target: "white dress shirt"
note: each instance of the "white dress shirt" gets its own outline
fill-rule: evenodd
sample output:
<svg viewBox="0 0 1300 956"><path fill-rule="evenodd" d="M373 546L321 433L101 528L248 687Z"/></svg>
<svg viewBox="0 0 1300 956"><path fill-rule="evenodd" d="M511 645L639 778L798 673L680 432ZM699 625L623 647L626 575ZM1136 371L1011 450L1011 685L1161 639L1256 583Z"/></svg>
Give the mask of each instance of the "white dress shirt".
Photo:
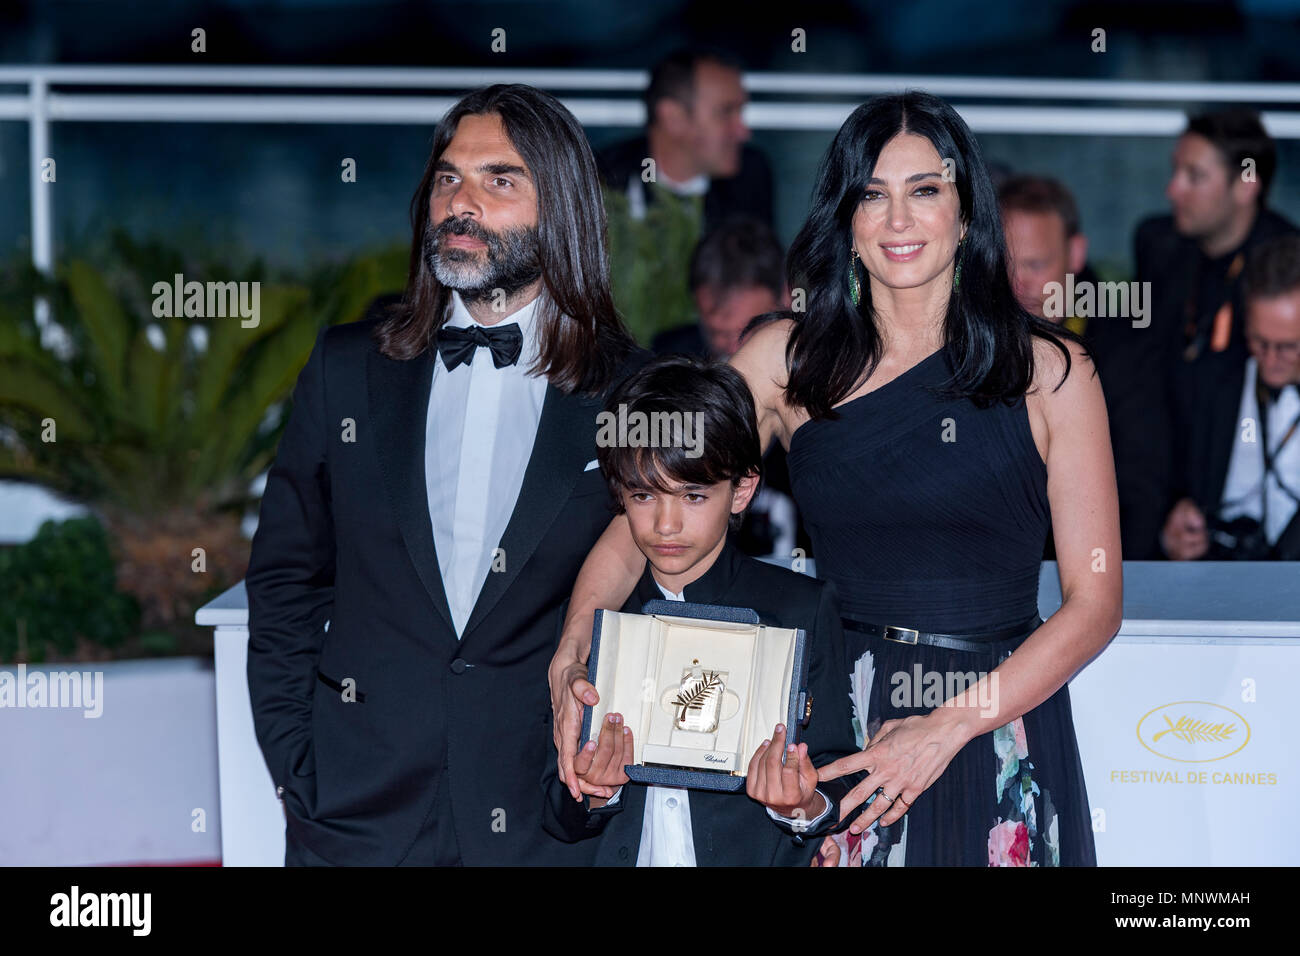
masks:
<svg viewBox="0 0 1300 956"><path fill-rule="evenodd" d="M658 785L648 785L637 862L638 867L660 866L664 867L696 866L688 790ZM668 600L684 601L683 594L671 592L656 581L657 586Z"/></svg>
<svg viewBox="0 0 1300 956"><path fill-rule="evenodd" d="M526 374L539 352L535 314L540 297L488 327L471 316L458 293L452 290L448 326L495 328L517 322L523 334L522 351L516 364L497 369L487 348L475 348L472 361L449 371L439 355L435 360L426 420L425 468L428 503L441 575L457 636L461 637L493 562L495 553L515 507L536 436L548 383L545 377Z"/></svg>
<svg viewBox="0 0 1300 956"><path fill-rule="evenodd" d="M1262 518L1263 449L1260 444L1265 441L1270 452L1275 449L1288 428L1300 413L1300 395L1296 387L1286 387L1268 411L1268 436L1262 434L1256 393L1257 363L1253 357L1246 362L1245 378L1239 410L1237 432L1230 458L1222 499L1221 515L1226 521L1244 514L1257 520ZM1274 474L1270 474L1266 488L1268 520L1264 530L1269 544L1275 543L1294 515L1297 503L1279 486L1276 475L1280 474L1290 489L1300 491L1300 434L1292 437L1274 461ZM1248 419L1255 423L1255 442L1243 441L1241 423Z"/></svg>
<svg viewBox="0 0 1300 956"><path fill-rule="evenodd" d="M692 831L688 790L658 785L647 785L642 827L637 863L637 867L676 867L697 865ZM656 580L656 584L667 600L684 601L684 593L673 593ZM807 828L817 825L829 811L830 803L823 795L826 806L822 813L807 823ZM791 822L790 818L783 818L767 807L767 812L773 819ZM616 803L621 796L621 787L607 803Z"/></svg>

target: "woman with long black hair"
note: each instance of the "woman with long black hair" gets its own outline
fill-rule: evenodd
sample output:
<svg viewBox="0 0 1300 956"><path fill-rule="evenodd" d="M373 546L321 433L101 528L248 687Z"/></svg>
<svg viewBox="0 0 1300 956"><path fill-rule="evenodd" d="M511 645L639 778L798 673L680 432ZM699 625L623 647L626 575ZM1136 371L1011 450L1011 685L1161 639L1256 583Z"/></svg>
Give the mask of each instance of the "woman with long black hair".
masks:
<svg viewBox="0 0 1300 956"><path fill-rule="evenodd" d="M823 780L865 770L868 776L841 806L856 817L845 838L823 844L822 861L870 865L1094 865L1096 849L1065 682L1109 641L1120 624L1122 592L1117 495L1104 401L1088 353L1077 337L1023 311L1013 295L996 199L974 137L954 109L933 95L911 92L874 99L855 110L836 135L822 164L808 219L791 247L787 268L796 310L762 318L733 359L754 394L764 444L774 438L787 448L793 490L812 538L819 576L833 582L839 595L850 652L845 687L853 699L862 751L820 769ZM576 750L575 713L595 696L582 667L593 608L618 606L640 569L615 520L584 563L550 675L563 773L577 793L568 758ZM1045 623L1036 615L1040 557L1049 527L1056 538L1063 604Z"/></svg>

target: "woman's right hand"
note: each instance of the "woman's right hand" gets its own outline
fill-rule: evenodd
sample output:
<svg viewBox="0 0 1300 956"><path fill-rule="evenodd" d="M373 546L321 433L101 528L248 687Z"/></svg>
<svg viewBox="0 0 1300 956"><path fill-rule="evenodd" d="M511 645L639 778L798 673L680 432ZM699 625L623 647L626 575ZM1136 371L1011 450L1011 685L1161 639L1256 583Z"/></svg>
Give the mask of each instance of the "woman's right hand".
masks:
<svg viewBox="0 0 1300 956"><path fill-rule="evenodd" d="M557 761L559 776L575 800L581 800L584 792L591 793L573 771L573 759L578 747L584 704L595 705L600 698L587 678L586 660L589 656L595 609L621 607L633 591L646 565L646 559L635 543L624 515L614 517L585 560L574 586L557 649L548 670L553 716L553 735L558 755Z"/></svg>
<svg viewBox="0 0 1300 956"><path fill-rule="evenodd" d="M566 639L562 640L548 670L553 716L553 736L558 756L557 764L559 775L575 800L581 800L584 792L594 792L583 787L582 782L573 767L574 757L577 753L582 721L584 704L594 706L600 699L594 687L587 679L588 670L585 662L578 658L575 642Z"/></svg>

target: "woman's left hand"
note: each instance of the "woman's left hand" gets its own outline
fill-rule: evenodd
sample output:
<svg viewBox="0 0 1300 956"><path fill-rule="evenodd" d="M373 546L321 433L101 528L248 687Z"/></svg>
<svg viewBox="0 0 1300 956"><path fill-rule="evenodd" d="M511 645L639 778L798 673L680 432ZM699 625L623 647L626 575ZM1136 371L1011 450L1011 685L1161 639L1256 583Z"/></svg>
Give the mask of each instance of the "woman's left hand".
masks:
<svg viewBox="0 0 1300 956"><path fill-rule="evenodd" d="M842 799L840 818L844 819L876 793L882 791L849 828L853 834L864 832L875 820L886 826L898 821L921 794L935 782L968 739L953 719L941 708L926 715L886 721L862 751L819 768L819 780L824 782L864 769L869 775Z"/></svg>

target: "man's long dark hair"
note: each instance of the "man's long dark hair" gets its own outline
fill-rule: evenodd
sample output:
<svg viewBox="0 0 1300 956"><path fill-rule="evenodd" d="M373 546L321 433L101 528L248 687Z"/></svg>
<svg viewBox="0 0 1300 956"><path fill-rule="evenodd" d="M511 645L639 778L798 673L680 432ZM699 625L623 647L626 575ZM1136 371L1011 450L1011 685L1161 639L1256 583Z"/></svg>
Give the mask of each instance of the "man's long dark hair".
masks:
<svg viewBox="0 0 1300 956"><path fill-rule="evenodd" d="M1007 272L1005 244L997 199L974 136L955 110L938 97L919 91L876 97L857 108L840 128L823 160L814 190L811 212L791 246L786 262L790 289L806 289L806 310L759 316L751 325L782 315L796 322L787 344L787 400L806 409L813 419L838 417L831 407L851 393L878 365L882 346L865 270L857 265L861 289L860 306L853 305L847 280L851 256L851 223L883 147L900 131L926 136L942 158L951 158L962 218L967 228L962 252L960 285L951 298L945 317L944 347L954 370L944 394L968 398L983 408L1000 400L1012 405L1030 388L1033 378L1033 335L1048 339L1064 353L1068 376L1071 355L1061 339L1082 340L1071 332L1025 311L1017 302Z"/></svg>
<svg viewBox="0 0 1300 956"><path fill-rule="evenodd" d="M434 336L445 319L451 291L434 276L424 252L424 235L429 223L429 202L439 161L464 115L499 114L507 136L531 172L538 197L537 231L543 287L538 314L540 354L532 370L565 392L597 393L605 389L623 358L635 344L615 310L610 286L606 219L595 162L583 129L571 113L552 95L523 84L498 84L469 93L449 110L435 131L431 153L410 206L412 237L407 285L403 297L376 326L373 336L381 352L392 359L409 360L432 346Z"/></svg>

